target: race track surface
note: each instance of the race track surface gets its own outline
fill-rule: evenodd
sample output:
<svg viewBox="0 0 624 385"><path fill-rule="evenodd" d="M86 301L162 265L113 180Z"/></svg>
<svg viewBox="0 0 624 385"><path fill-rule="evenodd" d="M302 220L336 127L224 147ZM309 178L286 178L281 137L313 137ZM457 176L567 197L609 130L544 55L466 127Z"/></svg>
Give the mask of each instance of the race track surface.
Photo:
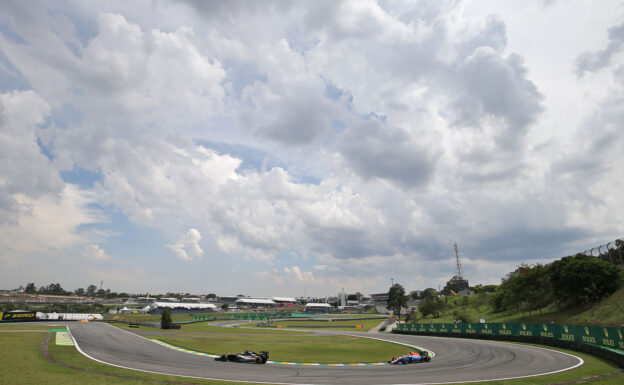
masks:
<svg viewBox="0 0 624 385"><path fill-rule="evenodd" d="M211 358L194 355L169 349L136 334L102 323L68 323L67 326L83 354L105 363L122 367L164 374L213 379L278 384L433 384L506 379L544 374L568 369L583 363L579 358L555 351L528 346L490 341L377 333L342 333L402 342L420 346L435 352L435 358L430 362L396 366L391 365L347 367L297 366L273 364L260 365L217 362Z"/></svg>

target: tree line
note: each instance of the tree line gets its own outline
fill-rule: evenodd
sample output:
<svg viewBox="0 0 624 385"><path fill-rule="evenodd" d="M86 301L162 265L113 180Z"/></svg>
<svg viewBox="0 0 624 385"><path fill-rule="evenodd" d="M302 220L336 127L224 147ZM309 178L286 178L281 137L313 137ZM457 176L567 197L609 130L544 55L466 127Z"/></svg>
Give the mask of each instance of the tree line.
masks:
<svg viewBox="0 0 624 385"><path fill-rule="evenodd" d="M36 287L35 283L31 282L26 284L24 292L28 294L60 295L68 296L71 295L84 296L93 298L95 297L111 299L111 298L128 297L130 296L126 293L121 293L113 292L109 289L98 289L96 285L89 285L86 289L82 288L76 288L73 292L63 289L60 283L51 283L48 285L43 285L38 288Z"/></svg>
<svg viewBox="0 0 624 385"><path fill-rule="evenodd" d="M573 256L568 256L546 265L537 264L530 265L523 264L504 278L493 296L491 306L497 312L512 310L526 312L539 311L551 304L557 304L561 308L565 308L595 303L615 292L620 284L620 269L614 265L602 259L579 253Z"/></svg>
<svg viewBox="0 0 624 385"><path fill-rule="evenodd" d="M621 268L609 261L608 256L594 257L580 253L573 256L568 256L545 265L539 264L530 265L522 264L515 270L502 279L501 285L478 285L470 288L477 294L485 294L478 297L483 305L489 305L495 312L512 311L530 312L537 311L541 314L543 308L555 303L560 309L596 303L615 292L621 283ZM429 287L420 293L412 295L412 299L419 300L418 313L411 313L407 316L411 321L431 315L436 319L444 314L451 314L454 305L449 302L449 296L463 285L461 277L452 277L441 292ZM387 308L400 315L400 308L406 308L409 297L401 285L395 284L389 289ZM469 317L457 310L453 314L455 319L467 321ZM463 297L463 304L468 305L468 298ZM622 248L623 244L619 241L618 248Z"/></svg>

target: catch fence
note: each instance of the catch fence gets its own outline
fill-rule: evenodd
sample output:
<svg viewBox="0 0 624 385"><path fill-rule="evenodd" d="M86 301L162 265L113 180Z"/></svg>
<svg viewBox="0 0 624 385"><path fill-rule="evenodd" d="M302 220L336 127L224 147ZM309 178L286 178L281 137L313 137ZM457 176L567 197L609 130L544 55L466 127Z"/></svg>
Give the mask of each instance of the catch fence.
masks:
<svg viewBox="0 0 624 385"><path fill-rule="evenodd" d="M586 250L581 253L593 257L601 258L600 259L615 265L622 267L624 267L624 241L621 239L616 239L616 240Z"/></svg>

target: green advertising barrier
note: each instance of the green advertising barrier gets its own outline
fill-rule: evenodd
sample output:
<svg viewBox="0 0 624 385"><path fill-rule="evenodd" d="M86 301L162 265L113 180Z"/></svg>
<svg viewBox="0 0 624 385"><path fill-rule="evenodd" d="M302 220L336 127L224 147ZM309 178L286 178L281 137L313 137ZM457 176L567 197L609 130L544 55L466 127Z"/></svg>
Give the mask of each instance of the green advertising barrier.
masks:
<svg viewBox="0 0 624 385"><path fill-rule="evenodd" d="M398 324L398 331L403 332L430 333L444 333L470 335L512 336L549 338L573 342L578 342L602 346L608 348L624 350L624 328L597 326L568 325L562 324L498 323L448 323L440 324L430 323L426 324L418 323Z"/></svg>

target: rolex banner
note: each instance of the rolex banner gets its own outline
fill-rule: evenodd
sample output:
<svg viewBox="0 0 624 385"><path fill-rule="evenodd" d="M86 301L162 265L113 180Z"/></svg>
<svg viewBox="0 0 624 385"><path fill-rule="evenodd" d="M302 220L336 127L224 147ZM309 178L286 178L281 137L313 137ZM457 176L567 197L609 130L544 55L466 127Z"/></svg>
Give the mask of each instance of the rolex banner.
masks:
<svg viewBox="0 0 624 385"><path fill-rule="evenodd" d="M568 341L573 341L599 345L610 348L624 350L624 328L596 326L589 326L554 324L504 323L449 323L441 324L431 323L427 324L415 323L398 324L398 331L405 332L450 333L462 334L536 337L551 338Z"/></svg>

